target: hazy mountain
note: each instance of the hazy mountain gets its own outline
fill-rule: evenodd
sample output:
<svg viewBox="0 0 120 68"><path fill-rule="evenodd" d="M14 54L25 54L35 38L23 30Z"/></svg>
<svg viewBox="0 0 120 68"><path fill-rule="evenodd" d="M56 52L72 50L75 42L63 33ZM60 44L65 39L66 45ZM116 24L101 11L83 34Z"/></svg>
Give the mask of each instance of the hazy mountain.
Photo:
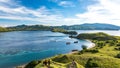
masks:
<svg viewBox="0 0 120 68"><path fill-rule="evenodd" d="M59 26L62 28L72 30L119 30L120 28L120 26L113 25L109 24L102 24L98 23L90 24L87 23L79 25L65 26Z"/></svg>
<svg viewBox="0 0 120 68"><path fill-rule="evenodd" d="M20 25L13 27L8 27L8 29L15 30L52 30L54 28L61 28L69 30L119 30L120 28L120 26L113 25L109 24L104 24L96 23L92 24L84 23L86 24L77 25L65 26L67 25L59 26L51 26L37 25L30 25L32 26L24 25Z"/></svg>

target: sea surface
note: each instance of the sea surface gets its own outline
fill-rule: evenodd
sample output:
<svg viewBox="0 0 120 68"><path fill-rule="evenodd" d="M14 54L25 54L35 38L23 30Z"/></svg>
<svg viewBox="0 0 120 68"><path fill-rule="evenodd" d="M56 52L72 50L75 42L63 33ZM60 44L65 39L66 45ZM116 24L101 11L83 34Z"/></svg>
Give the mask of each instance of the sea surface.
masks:
<svg viewBox="0 0 120 68"><path fill-rule="evenodd" d="M0 68L13 68L13 67L27 63L33 60L43 59L46 58L57 55L61 54L65 54L71 52L71 50L75 49L80 50L82 50L81 46L84 45L88 46L89 47L93 46L91 45L93 44L89 41L85 40L80 40L67 37L70 36L65 34L59 33L57 33L49 31L15 31L13 32L8 32L0 33ZM77 30L78 33L87 33L100 32L104 32L109 34L114 35L120 36L120 31L111 31L105 30L107 31L99 30ZM70 45L66 45L66 42L70 42L71 43ZM74 41L78 41L78 43L74 43Z"/></svg>

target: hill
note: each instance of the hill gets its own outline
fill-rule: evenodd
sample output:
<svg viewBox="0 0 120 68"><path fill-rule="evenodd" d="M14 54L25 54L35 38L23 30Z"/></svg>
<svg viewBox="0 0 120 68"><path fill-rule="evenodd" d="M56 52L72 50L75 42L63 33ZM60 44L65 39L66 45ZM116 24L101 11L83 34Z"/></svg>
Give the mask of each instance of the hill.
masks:
<svg viewBox="0 0 120 68"><path fill-rule="evenodd" d="M78 25L64 26L60 26L60 28L71 30L119 30L120 28L120 26L113 25L109 24L102 24L98 23L90 24L86 23L84 24Z"/></svg>
<svg viewBox="0 0 120 68"><path fill-rule="evenodd" d="M53 27L52 32L58 32L71 35L77 35L77 32L75 31L70 31L60 28L54 28Z"/></svg>
<svg viewBox="0 0 120 68"><path fill-rule="evenodd" d="M89 34L87 33L83 33L85 34L80 34L76 37L79 39L86 39L86 38L92 41L96 46L92 48L88 49L84 49L83 47L83 50L76 52L71 54L59 55L49 58L46 59L51 59L51 61L52 67L50 68L60 68L58 67L65 68L70 68L66 66L72 65L69 63L72 63L74 59L75 63L75 65L76 65L78 66L74 68L120 68L120 37L113 36L103 33L93 33ZM34 61L35 62L37 62L35 65L35 63L33 64L33 61L28 64L26 67L27 68L31 66L31 65L36 68L40 68L44 67L42 68L46 67L41 63L43 62L38 62L39 61L45 61L43 60L38 60ZM96 39L93 39L95 35ZM103 37L100 39L99 41L99 37ZM104 39L107 37L109 37L108 39ZM86 36L88 37L84 37L84 35ZM111 39L114 38L114 40Z"/></svg>
<svg viewBox="0 0 120 68"><path fill-rule="evenodd" d="M47 30L51 31L52 30L52 26L48 26L40 25L19 25L17 26L11 27L7 27L7 29L10 29L14 31L31 31L40 30L49 31Z"/></svg>
<svg viewBox="0 0 120 68"><path fill-rule="evenodd" d="M101 41L110 40L116 40L118 38L114 36L112 36L102 32L97 32L99 33L83 33L78 35L77 38L80 39L85 39L98 40L103 40Z"/></svg>
<svg viewBox="0 0 120 68"><path fill-rule="evenodd" d="M54 28L58 28L68 30L119 30L120 28L120 26L117 26L109 24L101 24L99 23L89 24L85 23L87 24L76 25L66 26L67 25L61 26L52 26L38 25L20 25L12 27L8 27L7 29L9 29L17 31L26 31L39 30L45 30L50 31Z"/></svg>
<svg viewBox="0 0 120 68"><path fill-rule="evenodd" d="M0 32L6 32L11 30L6 29L8 28L0 27Z"/></svg>

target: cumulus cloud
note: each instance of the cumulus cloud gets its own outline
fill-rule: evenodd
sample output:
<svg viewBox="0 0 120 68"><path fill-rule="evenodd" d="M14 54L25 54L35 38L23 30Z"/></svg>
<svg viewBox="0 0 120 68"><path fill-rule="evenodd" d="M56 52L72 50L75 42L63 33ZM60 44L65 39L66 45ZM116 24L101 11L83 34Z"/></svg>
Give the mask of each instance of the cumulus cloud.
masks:
<svg viewBox="0 0 120 68"><path fill-rule="evenodd" d="M93 5L91 5L87 7L87 11L81 14L76 14L76 17L78 17L72 20L73 19L68 19L74 22L76 22L77 19L79 22L86 23L107 23L114 24L118 25L116 24L120 25L119 22L120 24L120 7L119 9L120 5L120 1L118 0L98 0L98 3L97 3Z"/></svg>
<svg viewBox="0 0 120 68"><path fill-rule="evenodd" d="M0 0L0 19L16 20L23 20L24 21L25 20L38 22L42 22L44 25L44 23L48 23L57 22L59 18L60 20L61 16L59 15L54 14L50 13L50 11L44 6L41 7L35 10L29 9L23 6L19 5L17 5L13 7L12 8L13 3L14 5L18 3L11 1L13 0L5 0L7 1L3 0Z"/></svg>
<svg viewBox="0 0 120 68"><path fill-rule="evenodd" d="M45 6L43 6L35 10L31 9L28 9L28 8L18 4L19 3L14 2L14 0L0 0L0 19L17 20L23 20L23 21L25 20L30 21L39 22L43 24L45 23L57 25L71 25L75 24L90 23L108 23L113 24L120 25L119 22L120 24L120 1L118 0L95 0L99 2L96 3L91 5L86 6L88 7L84 9L88 10L83 13L79 13L79 10L74 16L70 18L71 17L64 17L64 15L60 14L51 13L50 9L49 11ZM65 1L60 1L62 2L58 2L62 5L60 6L67 6L71 4ZM78 8L80 7L78 6L77 6ZM53 0L56 1L58 0ZM53 12L55 12L54 10Z"/></svg>

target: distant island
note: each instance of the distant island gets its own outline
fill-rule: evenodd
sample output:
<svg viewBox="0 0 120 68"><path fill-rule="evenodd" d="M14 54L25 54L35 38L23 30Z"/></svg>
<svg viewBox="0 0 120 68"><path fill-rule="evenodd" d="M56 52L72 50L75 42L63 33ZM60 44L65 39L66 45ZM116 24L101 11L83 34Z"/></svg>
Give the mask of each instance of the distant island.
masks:
<svg viewBox="0 0 120 68"><path fill-rule="evenodd" d="M10 27L5 27L7 28L3 27L5 28L1 27L0 28L0 32L13 31L34 31L38 30L47 31L51 31L55 28L58 28L66 30L119 30L120 28L120 26L113 25L109 24L101 24L99 23L89 24L85 23L87 24L76 25L66 26L67 25L59 26L52 26L38 25L21 25Z"/></svg>
<svg viewBox="0 0 120 68"><path fill-rule="evenodd" d="M70 31L60 28L54 28L53 27L52 32L58 32L66 34L75 35L77 35L77 32L75 31Z"/></svg>
<svg viewBox="0 0 120 68"><path fill-rule="evenodd" d="M38 60L32 61L26 65L25 64L25 68L39 68L43 67L43 68L47 66L43 64L45 63L44 62L48 60L51 62L50 67L51 68L60 68L58 67L64 68L68 68L72 66L76 68L120 68L120 51L119 53L120 49L120 37L118 36L112 36L105 33L100 32L98 33L84 33L80 34L75 38L82 39L87 39L92 41L95 45L95 47L88 49L87 49L85 45L82 46L83 50L75 52L76 53L67 54L63 54L59 55L49 58L41 60Z"/></svg>

